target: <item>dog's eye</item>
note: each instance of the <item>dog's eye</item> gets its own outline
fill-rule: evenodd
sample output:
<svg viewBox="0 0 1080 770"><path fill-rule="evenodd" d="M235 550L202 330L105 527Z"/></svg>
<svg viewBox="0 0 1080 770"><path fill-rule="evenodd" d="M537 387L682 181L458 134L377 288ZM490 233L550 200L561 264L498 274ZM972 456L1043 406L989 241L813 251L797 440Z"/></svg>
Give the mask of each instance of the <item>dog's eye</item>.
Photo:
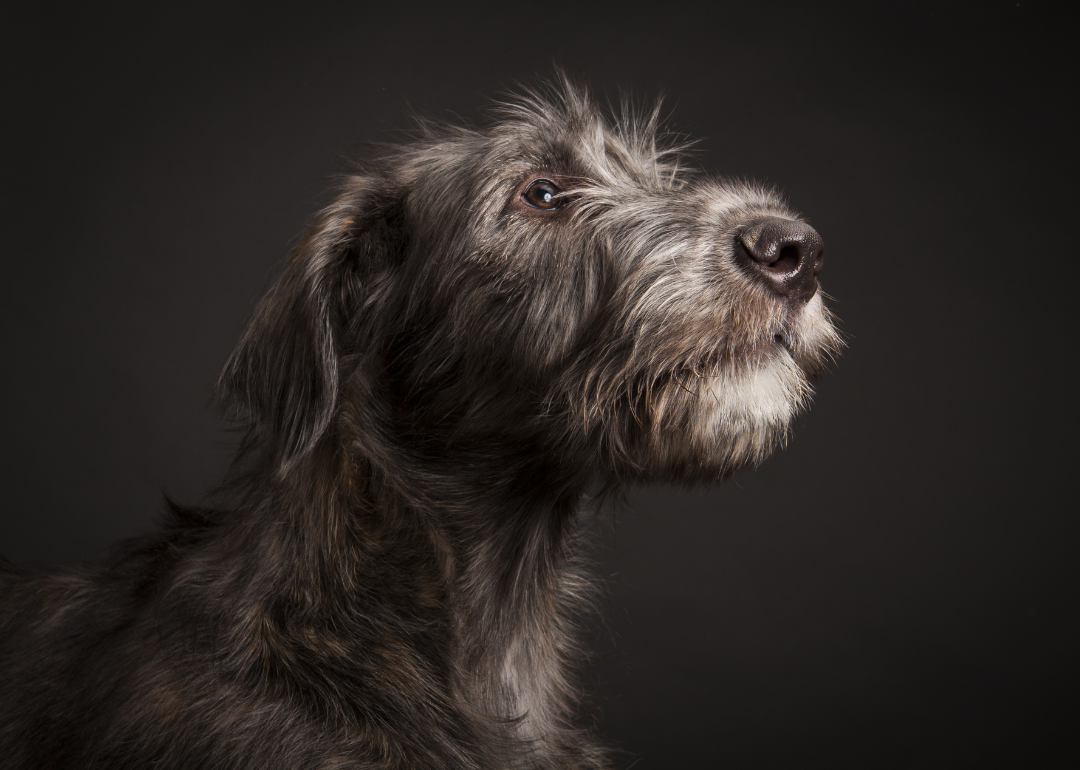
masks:
<svg viewBox="0 0 1080 770"><path fill-rule="evenodd" d="M563 203L563 199L557 197L562 190L548 179L537 179L521 195L522 199L529 205L535 208L547 210L557 209Z"/></svg>

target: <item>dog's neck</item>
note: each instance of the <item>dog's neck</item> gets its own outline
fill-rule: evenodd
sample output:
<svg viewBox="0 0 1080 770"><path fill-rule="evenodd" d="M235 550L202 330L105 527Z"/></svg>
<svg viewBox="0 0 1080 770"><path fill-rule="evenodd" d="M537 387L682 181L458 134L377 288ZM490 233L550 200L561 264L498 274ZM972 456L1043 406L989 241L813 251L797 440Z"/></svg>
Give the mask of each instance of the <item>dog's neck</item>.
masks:
<svg viewBox="0 0 1080 770"><path fill-rule="evenodd" d="M326 624L319 629L279 629L297 641L330 633L363 634L376 618L380 636L396 628L403 637L376 642L391 649L428 649L433 657L420 665L456 673L445 694L456 707L529 741L571 731L577 697L564 663L574 648L572 618L589 593L577 561L581 524L579 491L564 489L543 499L526 499L512 479L490 479L488 470L446 469L437 474L420 460L394 457L394 466L413 468L412 478L388 478L368 455L340 450L316 453L250 498L253 526L240 526L236 539L259 545L251 551L264 603L289 608L278 611L277 622ZM336 647L345 651L373 640L352 638ZM447 472L459 481L455 486L444 483ZM475 465L476 458L460 457L462 465ZM324 645L316 654L323 655L335 645ZM427 634L431 644L416 643ZM437 498L435 490L451 491Z"/></svg>

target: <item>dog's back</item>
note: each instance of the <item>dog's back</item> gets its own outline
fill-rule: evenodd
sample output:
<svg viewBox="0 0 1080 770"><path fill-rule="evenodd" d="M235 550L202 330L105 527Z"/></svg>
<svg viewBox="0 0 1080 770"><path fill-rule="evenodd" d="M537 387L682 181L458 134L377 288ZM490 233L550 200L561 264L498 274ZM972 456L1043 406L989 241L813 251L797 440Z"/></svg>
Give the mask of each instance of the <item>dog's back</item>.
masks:
<svg viewBox="0 0 1080 770"><path fill-rule="evenodd" d="M0 625L0 669L5 673L0 695L0 766L22 768L205 768L287 768L328 767L341 757L340 742L313 711L304 707L304 693L291 693L285 672L253 672L243 659L244 611L229 586L235 589L208 544L215 527L175 520L168 534L135 540L104 565L75 570L23 572L7 564L3 574L3 619ZM276 652L285 668L304 654L284 642Z"/></svg>
<svg viewBox="0 0 1080 770"><path fill-rule="evenodd" d="M172 566L184 557L163 536L146 540L103 565L73 569L24 571L6 563L0 573L0 670L4 671L0 694L0 765L7 767L109 767L150 765L160 750L150 744L175 734L176 726L199 721L193 703L163 698L154 704L153 691L173 675L186 676L211 662L199 653L190 632L196 627L208 631L204 618L176 612L177 607L166 607L167 585Z"/></svg>

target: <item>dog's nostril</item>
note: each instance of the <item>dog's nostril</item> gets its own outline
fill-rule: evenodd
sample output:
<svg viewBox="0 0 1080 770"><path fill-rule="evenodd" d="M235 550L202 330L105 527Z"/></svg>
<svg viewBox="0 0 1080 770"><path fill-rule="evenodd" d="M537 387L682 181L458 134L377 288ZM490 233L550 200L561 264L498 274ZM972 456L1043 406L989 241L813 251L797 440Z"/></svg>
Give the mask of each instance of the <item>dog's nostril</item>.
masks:
<svg viewBox="0 0 1080 770"><path fill-rule="evenodd" d="M808 301L817 290L816 276L823 268L823 242L817 231L805 223L774 217L769 217L756 221L737 238L736 254L746 269L776 292L791 300Z"/></svg>
<svg viewBox="0 0 1080 770"><path fill-rule="evenodd" d="M789 244L781 249L775 262L768 265L769 268L776 271L785 273L793 271L799 266L800 260L799 248Z"/></svg>

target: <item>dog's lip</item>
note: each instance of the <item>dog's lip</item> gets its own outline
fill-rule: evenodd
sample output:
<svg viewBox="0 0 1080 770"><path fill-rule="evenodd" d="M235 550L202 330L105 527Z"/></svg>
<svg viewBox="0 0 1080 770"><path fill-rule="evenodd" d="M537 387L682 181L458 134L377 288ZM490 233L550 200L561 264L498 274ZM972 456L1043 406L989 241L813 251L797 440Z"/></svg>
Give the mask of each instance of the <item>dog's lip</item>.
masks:
<svg viewBox="0 0 1080 770"><path fill-rule="evenodd" d="M787 333L783 332L778 332L773 335L773 341L788 353L794 356L795 352L795 346L793 341Z"/></svg>

